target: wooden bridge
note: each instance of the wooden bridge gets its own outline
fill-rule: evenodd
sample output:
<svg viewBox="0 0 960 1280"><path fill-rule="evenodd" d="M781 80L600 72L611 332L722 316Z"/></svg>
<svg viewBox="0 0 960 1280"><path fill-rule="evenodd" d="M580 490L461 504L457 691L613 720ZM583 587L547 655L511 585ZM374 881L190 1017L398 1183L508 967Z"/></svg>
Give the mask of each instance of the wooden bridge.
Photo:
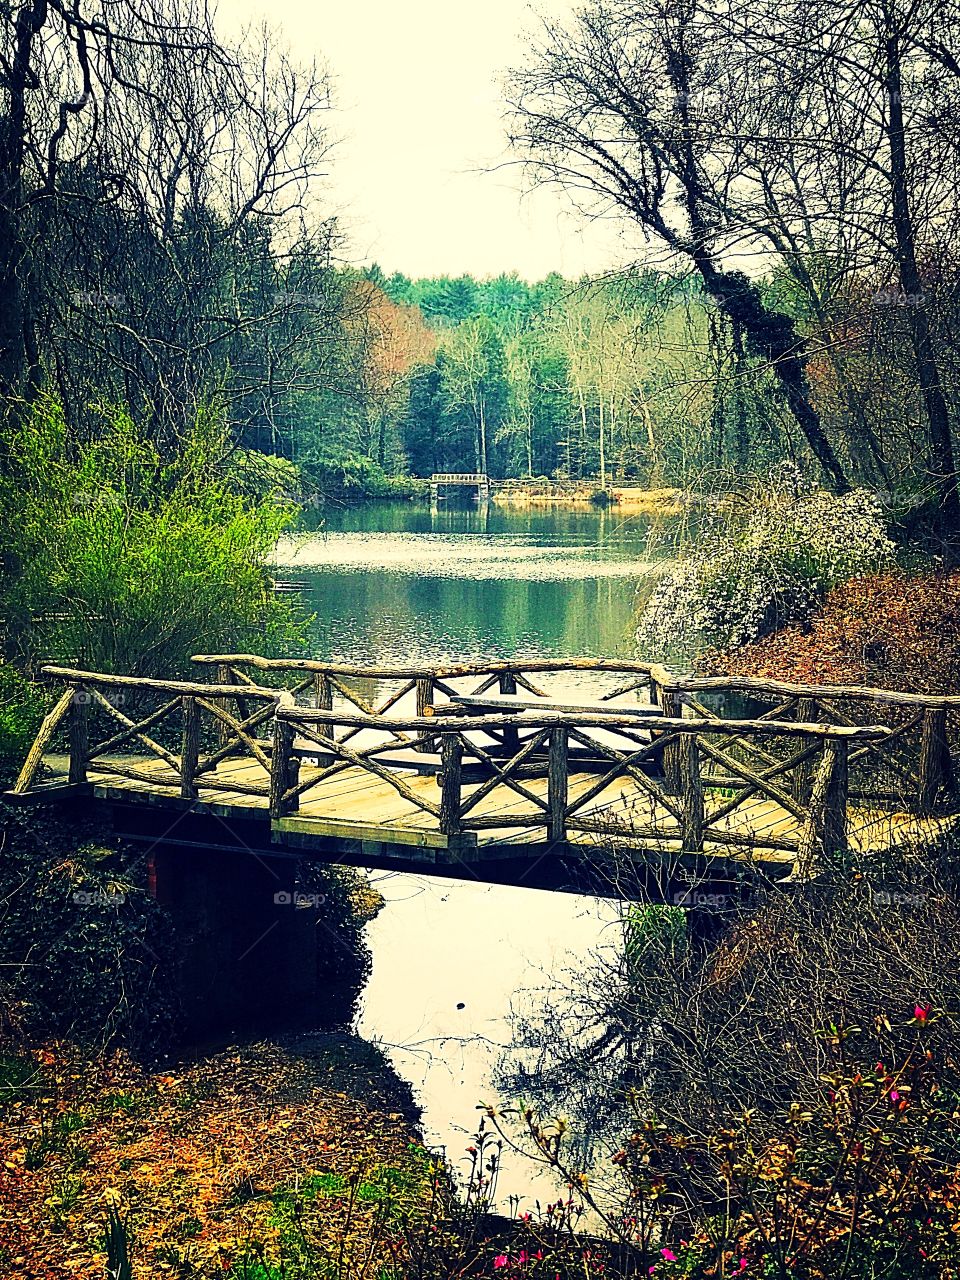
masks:
<svg viewBox="0 0 960 1280"><path fill-rule="evenodd" d="M837 859L926 851L952 838L960 811L957 777L959 697L931 697L863 688L804 686L754 679L684 678L654 664L613 660L518 661L403 669L233 655L196 656L199 680L170 682L47 666L42 674L64 690L46 718L8 800L99 805L120 836L153 845L172 844L349 862L371 866L684 902L734 891L758 874L784 879L813 876Z"/></svg>
<svg viewBox="0 0 960 1280"><path fill-rule="evenodd" d="M491 489L491 484L488 474L481 472L473 473L434 473L430 479L430 493L431 501L435 503L438 498L441 487L470 488L476 489L478 500L489 500Z"/></svg>

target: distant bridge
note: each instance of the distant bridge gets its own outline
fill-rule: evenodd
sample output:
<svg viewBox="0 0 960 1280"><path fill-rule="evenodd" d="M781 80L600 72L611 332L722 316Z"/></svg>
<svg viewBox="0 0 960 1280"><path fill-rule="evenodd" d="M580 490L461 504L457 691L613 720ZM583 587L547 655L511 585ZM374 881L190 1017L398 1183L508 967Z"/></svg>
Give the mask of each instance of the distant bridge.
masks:
<svg viewBox="0 0 960 1280"><path fill-rule="evenodd" d="M476 488L478 499L483 500L489 499L491 490L491 481L486 473L479 472L465 473L434 473L430 479L430 491L431 501L436 502L441 487L461 487Z"/></svg>
<svg viewBox="0 0 960 1280"><path fill-rule="evenodd" d="M736 678L683 678L655 664L615 660L517 661L400 669L235 655L203 655L193 659L214 681L153 680L47 666L42 674L64 690L47 716L8 801L74 803L80 812L98 811L125 840L244 855L297 857L533 886L607 892L654 901L690 902L736 893L758 873L781 878L809 878L842 854L870 854L940 841L957 829L958 698ZM752 718L729 715L730 700L747 698Z"/></svg>

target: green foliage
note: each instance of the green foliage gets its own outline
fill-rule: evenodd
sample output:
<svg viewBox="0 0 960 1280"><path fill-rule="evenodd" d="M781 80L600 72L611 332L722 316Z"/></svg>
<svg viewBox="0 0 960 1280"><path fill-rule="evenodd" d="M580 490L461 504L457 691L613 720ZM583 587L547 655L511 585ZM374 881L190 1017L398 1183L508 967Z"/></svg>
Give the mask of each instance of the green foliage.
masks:
<svg viewBox="0 0 960 1280"><path fill-rule="evenodd" d="M191 653L252 645L262 651L288 649L298 643L301 634L287 604L273 596L268 566L275 541L294 516L293 505L273 491L253 501L242 489L227 462L231 453L220 421L211 414L201 414L173 458L165 458L126 412L105 409L99 434L80 438L72 431L58 402L40 401L11 441L14 471L0 483L0 501L11 515L3 530L4 551L19 572L6 580L7 615L21 618L20 643L29 656L65 661L96 669L148 676L186 674Z"/></svg>
<svg viewBox="0 0 960 1280"><path fill-rule="evenodd" d="M379 464L362 453L342 445L328 445L322 442L319 446L308 448L299 456L299 467L307 481L325 498L348 500L363 498L385 498L409 496L417 490L416 482L404 477L388 476Z"/></svg>
<svg viewBox="0 0 960 1280"><path fill-rule="evenodd" d="M679 906L648 904L634 904L629 908L624 925L625 958L628 970L638 980L649 968L662 969L663 965L678 963L688 946L687 917L685 910Z"/></svg>
<svg viewBox="0 0 960 1280"><path fill-rule="evenodd" d="M0 661L0 784L5 784L13 780L39 728L48 700L46 692L20 675L11 664Z"/></svg>
<svg viewBox="0 0 960 1280"><path fill-rule="evenodd" d="M127 1219L121 1217L116 1207L111 1205L108 1210L108 1218L105 1239L105 1250L107 1254L107 1274L111 1280L133 1280L134 1274L130 1259L130 1235Z"/></svg>

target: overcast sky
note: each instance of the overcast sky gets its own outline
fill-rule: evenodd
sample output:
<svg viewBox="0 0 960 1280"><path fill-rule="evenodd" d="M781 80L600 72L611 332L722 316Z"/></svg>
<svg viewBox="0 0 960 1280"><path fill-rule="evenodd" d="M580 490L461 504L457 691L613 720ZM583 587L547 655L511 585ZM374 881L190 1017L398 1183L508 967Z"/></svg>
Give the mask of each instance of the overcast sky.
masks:
<svg viewBox="0 0 960 1280"><path fill-rule="evenodd" d="M542 191L522 198L523 178L516 168L488 171L507 158L499 76L524 58L524 33L535 26L536 16L523 0L338 0L221 0L219 11L224 26L264 18L283 32L296 54L324 59L332 74L338 107L333 129L341 140L331 174L330 199L348 237L350 258L357 263L379 262L386 271L400 270L412 276L469 273L480 276L513 270L533 280L555 269L571 276L608 269L638 256L637 244L624 244L614 225L588 224L576 215L560 192ZM572 7L571 0L538 0L537 11L563 17Z"/></svg>

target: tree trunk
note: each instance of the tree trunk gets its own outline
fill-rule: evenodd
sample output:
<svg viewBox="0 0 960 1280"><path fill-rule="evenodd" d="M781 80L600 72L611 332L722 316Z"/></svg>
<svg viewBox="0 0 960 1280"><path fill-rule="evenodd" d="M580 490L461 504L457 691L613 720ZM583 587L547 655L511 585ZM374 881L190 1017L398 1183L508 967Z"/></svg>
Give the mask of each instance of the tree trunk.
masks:
<svg viewBox="0 0 960 1280"><path fill-rule="evenodd" d="M820 467L838 493L849 493L850 485L834 450L811 403L805 369L805 345L789 317L767 310L756 285L740 272L723 272L716 267L711 256L700 242L689 248L689 253L710 295L735 327L739 327L752 351L768 363L784 394L789 408Z"/></svg>
<svg viewBox="0 0 960 1280"><path fill-rule="evenodd" d="M907 297L908 322L917 370L917 375L928 423L928 434L934 470L941 495L941 516L945 532L956 533L960 528L960 505L949 414L935 357L928 313L923 298L922 284L917 262L915 236L907 192L907 165L902 100L901 53L898 33L891 29L887 35L885 50L886 64L885 84L888 114L888 138L893 221L901 286Z"/></svg>

